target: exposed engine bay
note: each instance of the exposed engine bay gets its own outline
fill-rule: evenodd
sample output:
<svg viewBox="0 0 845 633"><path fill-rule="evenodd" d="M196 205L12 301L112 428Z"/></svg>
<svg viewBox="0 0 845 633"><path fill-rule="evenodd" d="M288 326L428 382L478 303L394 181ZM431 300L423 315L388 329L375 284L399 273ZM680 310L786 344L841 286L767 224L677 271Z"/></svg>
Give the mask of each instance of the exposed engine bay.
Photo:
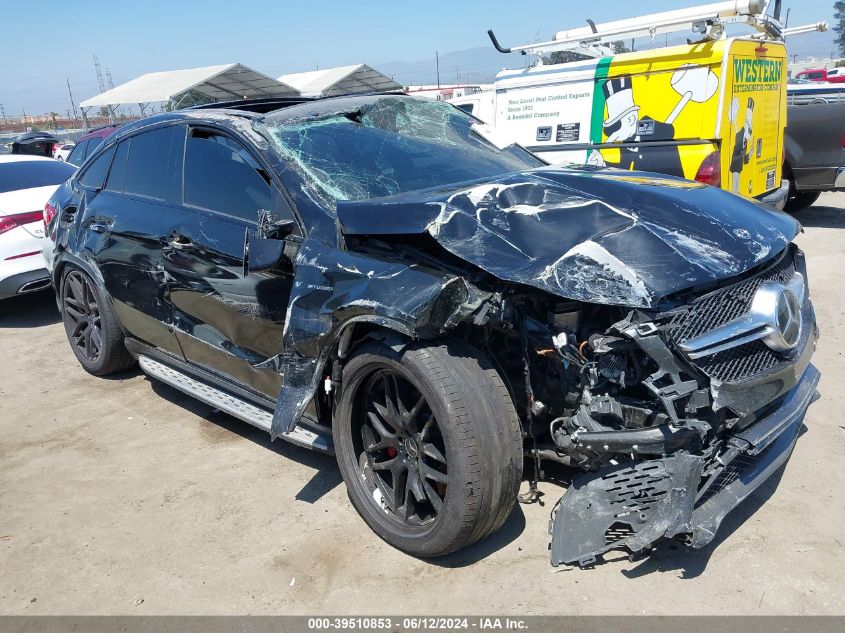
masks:
<svg viewBox="0 0 845 633"><path fill-rule="evenodd" d="M805 328L792 380L764 378L756 387L754 367L744 376L724 374L726 369L689 358L677 337L691 311L715 297L738 303L744 282L697 297L684 297L658 310L642 310L569 301L513 286L492 296L464 334L495 361L501 374L507 377L511 393L523 420L531 488L520 500L527 503L538 499L537 481L543 478L543 462L556 462L581 472L555 508L551 524L553 564L591 565L602 552L622 547L637 555L648 551L663 537L676 537L697 548L711 541L720 521L739 499L735 494L728 506L712 508L706 525L693 525L693 513L761 461L756 459L777 440L794 442L799 426L786 414L814 396L818 373L810 366L801 395L783 396L802 377L815 341L815 326ZM778 429L785 437L743 437L743 431L780 406ZM759 277L795 275L795 265L803 266L792 247ZM728 395L736 378L750 379L739 398Z"/></svg>

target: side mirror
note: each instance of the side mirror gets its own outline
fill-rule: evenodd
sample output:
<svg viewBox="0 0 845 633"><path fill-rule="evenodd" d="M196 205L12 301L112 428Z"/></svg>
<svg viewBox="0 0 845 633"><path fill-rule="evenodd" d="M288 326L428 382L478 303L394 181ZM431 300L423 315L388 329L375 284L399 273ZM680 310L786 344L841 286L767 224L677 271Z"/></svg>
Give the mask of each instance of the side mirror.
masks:
<svg viewBox="0 0 845 633"><path fill-rule="evenodd" d="M253 272L271 269L291 259L290 245L286 239L291 236L297 226L293 219L287 219L275 220L268 212L261 210L259 217L259 226L247 228L245 232L244 251L244 275Z"/></svg>

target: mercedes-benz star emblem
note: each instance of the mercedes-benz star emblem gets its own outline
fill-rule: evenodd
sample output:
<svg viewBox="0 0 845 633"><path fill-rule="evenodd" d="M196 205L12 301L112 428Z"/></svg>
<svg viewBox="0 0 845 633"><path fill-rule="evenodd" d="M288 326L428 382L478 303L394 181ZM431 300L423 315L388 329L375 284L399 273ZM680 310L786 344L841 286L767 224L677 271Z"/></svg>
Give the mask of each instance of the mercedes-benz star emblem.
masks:
<svg viewBox="0 0 845 633"><path fill-rule="evenodd" d="M784 288L778 295L774 324L778 331L783 342L788 349L794 348L797 344L800 336L801 324L801 313L798 299L793 291L789 288Z"/></svg>

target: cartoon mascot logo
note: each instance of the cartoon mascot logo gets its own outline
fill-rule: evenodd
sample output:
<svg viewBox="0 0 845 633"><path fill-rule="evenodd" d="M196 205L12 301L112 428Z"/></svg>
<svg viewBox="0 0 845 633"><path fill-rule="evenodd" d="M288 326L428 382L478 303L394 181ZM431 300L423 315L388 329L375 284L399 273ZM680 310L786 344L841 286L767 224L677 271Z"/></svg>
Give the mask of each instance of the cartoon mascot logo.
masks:
<svg viewBox="0 0 845 633"><path fill-rule="evenodd" d="M735 95L731 104L730 119L735 131L735 139L729 169L732 176L732 191L739 194L741 175L744 167L750 163L753 153L753 116L755 104L753 98L748 97L746 104L746 115L744 125L739 125L739 100Z"/></svg>
<svg viewBox="0 0 845 633"><path fill-rule="evenodd" d="M641 106L636 103L631 77L627 75L609 78L603 85L607 116L602 125L607 138L605 143L619 143L620 161L608 163L598 151L591 151L587 163L595 165L609 165L625 169L657 172L684 177L684 173L677 145L671 144L661 144L654 141L672 141L675 137L675 121L689 102L704 103L718 91L719 79L708 67L689 65L674 71L670 83L672 88L681 98L663 122L647 116L640 117Z"/></svg>

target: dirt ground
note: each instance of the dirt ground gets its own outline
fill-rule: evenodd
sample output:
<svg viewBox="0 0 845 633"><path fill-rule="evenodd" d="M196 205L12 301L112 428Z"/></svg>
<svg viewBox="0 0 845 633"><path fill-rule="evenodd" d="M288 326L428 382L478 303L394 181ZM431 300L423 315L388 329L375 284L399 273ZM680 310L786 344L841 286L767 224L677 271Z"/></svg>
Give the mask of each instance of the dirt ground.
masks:
<svg viewBox="0 0 845 633"><path fill-rule="evenodd" d="M334 460L281 442L270 443L267 435L132 371L113 379L92 378L79 367L70 351L51 296L43 295L5 301L0 311L0 614L640 614L845 614L845 561L842 527L845 523L845 375L841 334L845 325L845 194L825 194L814 208L799 214L807 232L798 239L809 259L810 285L823 335L814 362L822 372L821 399L810 408L803 437L778 481L770 481L727 519L714 543L698 552L670 546L636 563L614 553L593 570L550 568L547 557L547 524L551 507L564 490L542 482L545 505L519 506L499 533L463 552L438 561L419 561L390 548L373 534L350 506Z"/></svg>

